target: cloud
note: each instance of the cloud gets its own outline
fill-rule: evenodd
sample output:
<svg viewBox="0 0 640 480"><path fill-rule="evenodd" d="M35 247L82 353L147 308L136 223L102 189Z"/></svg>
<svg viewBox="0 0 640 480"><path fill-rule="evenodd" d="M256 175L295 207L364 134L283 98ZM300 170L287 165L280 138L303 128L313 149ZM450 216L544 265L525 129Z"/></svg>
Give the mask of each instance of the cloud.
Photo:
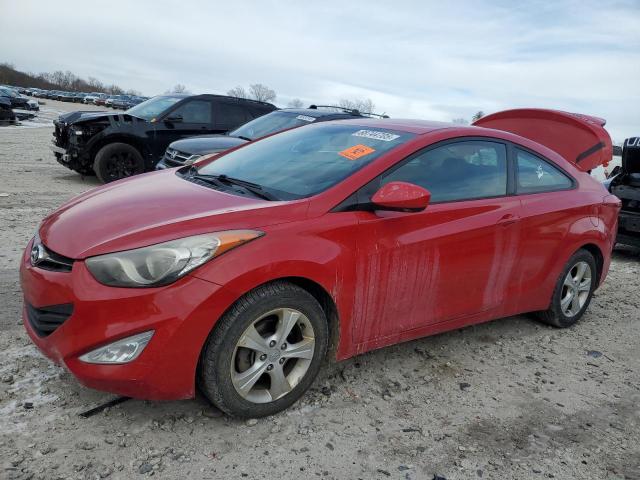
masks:
<svg viewBox="0 0 640 480"><path fill-rule="evenodd" d="M271 1L239 2L129 2L114 0L100 7L74 0L64 3L22 0L4 5L5 14L0 21L4 50L0 56L21 68L34 71L62 69L152 94L163 91L179 81L193 91L223 93L233 86L261 82L277 90L279 103L284 105L292 98L300 98L306 103L334 103L343 97L371 97L379 109L393 116L447 120L462 116L468 118L477 110L488 112L520 106L555 108L605 117L615 141L639 133L640 93L636 82L640 75L640 10L636 1L596 2L592 0L550 2L466 1L450 2L398 1L391 4L362 1L288 2Z"/></svg>

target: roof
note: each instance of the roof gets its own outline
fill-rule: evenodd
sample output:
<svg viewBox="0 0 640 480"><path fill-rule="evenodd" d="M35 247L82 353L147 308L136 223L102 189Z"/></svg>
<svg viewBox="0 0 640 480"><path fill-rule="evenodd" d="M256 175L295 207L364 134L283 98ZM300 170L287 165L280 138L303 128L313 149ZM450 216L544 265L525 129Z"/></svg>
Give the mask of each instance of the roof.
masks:
<svg viewBox="0 0 640 480"><path fill-rule="evenodd" d="M310 116L316 118L331 116L335 116L340 117L340 116L349 117L363 117L364 114L355 114L351 112L347 111L337 111L316 109L306 108L284 108L277 111L282 112Z"/></svg>
<svg viewBox="0 0 640 480"><path fill-rule="evenodd" d="M444 122L431 121L408 119L375 119L364 117L356 121L351 121L351 125L355 124L363 126L382 128L418 134L425 134L437 130L448 128L459 128L462 126L457 124Z"/></svg>
<svg viewBox="0 0 640 480"><path fill-rule="evenodd" d="M242 98L223 95L213 94L199 94L177 93L169 93L165 94L155 96L157 97L162 97L185 98L191 97L198 98L214 98L225 99L237 102L244 103L249 103L261 106L264 106L276 108L273 104L266 102L259 101L251 99Z"/></svg>

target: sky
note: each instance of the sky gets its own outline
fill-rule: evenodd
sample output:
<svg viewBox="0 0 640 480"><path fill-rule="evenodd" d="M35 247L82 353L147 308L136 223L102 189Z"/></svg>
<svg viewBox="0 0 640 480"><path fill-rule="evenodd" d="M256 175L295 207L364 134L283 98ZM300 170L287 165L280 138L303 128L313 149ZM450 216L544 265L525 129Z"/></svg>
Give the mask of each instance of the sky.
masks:
<svg viewBox="0 0 640 480"><path fill-rule="evenodd" d="M82 77L94 76L104 82L151 95L161 93L181 82L193 93L225 93L234 86L264 83L277 92L276 105L284 106L295 97L306 103L334 104L343 98L372 98L377 110L396 118L416 118L445 121L470 117L479 110L488 113L516 107L552 108L603 117L615 142L640 134L640 0L602 1L585 0L527 1L414 1L374 2L370 0L264 1L92 1L0 0L0 62L10 62L20 70L34 72L69 70Z"/></svg>

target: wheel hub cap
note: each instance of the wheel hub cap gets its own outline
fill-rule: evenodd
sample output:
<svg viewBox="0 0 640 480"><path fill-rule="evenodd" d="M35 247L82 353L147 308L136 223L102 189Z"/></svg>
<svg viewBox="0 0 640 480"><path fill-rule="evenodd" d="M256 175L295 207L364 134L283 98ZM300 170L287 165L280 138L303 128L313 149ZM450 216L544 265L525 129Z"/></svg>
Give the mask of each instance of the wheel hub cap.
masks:
<svg viewBox="0 0 640 480"><path fill-rule="evenodd" d="M280 352L280 350L273 350L268 356L268 357L271 362L275 362L279 360L281 355Z"/></svg>

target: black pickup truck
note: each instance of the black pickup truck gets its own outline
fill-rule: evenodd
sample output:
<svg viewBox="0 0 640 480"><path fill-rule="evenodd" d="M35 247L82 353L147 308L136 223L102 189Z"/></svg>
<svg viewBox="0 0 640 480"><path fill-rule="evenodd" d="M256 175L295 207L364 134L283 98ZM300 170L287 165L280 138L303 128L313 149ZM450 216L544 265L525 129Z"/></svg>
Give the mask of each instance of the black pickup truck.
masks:
<svg viewBox="0 0 640 480"><path fill-rule="evenodd" d="M59 163L84 175L96 174L99 180L105 183L152 170L163 155L168 145L173 141L190 136L206 134L222 134L246 122L277 109L273 104L246 99L216 95L190 95L175 94L154 97L121 113L86 111L73 112L61 115L54 123L55 127L52 149Z"/></svg>
<svg viewBox="0 0 640 480"><path fill-rule="evenodd" d="M620 167L616 167L605 184L609 191L618 197L622 203L622 208L619 217L619 223L617 237L617 243L640 247L640 137L633 137L625 140L622 152L622 163Z"/></svg>

